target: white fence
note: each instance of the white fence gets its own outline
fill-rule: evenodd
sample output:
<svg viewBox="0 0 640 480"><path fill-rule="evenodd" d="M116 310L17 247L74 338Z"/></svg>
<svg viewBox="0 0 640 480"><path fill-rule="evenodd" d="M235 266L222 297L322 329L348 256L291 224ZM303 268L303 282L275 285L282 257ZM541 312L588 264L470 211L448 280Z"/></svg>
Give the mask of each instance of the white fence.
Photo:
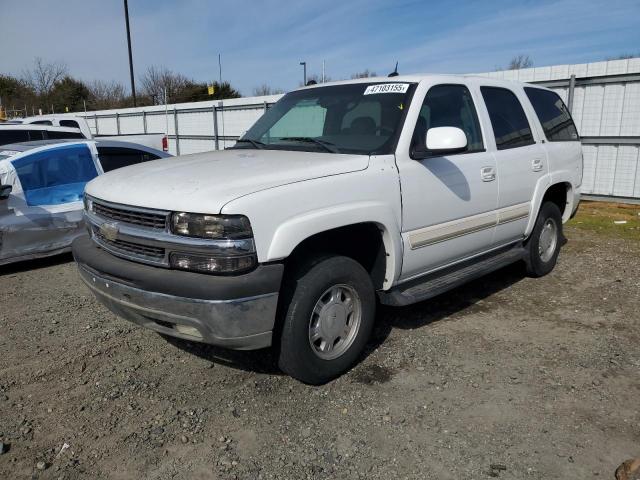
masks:
<svg viewBox="0 0 640 480"><path fill-rule="evenodd" d="M584 169L583 193L599 195L640 198L640 58L572 65L561 65L485 73L479 75L541 84L557 91L570 108L583 141ZM168 105L112 110L74 114L86 117L94 134L168 133L170 151L175 154L185 154L225 148L232 145L281 95Z"/></svg>

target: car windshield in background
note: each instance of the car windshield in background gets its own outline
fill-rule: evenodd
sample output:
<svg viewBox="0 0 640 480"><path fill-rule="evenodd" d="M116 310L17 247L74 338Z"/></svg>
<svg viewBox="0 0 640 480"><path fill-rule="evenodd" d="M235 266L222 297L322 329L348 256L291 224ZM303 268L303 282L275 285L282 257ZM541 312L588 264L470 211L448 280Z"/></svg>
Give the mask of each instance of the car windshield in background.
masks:
<svg viewBox="0 0 640 480"><path fill-rule="evenodd" d="M361 154L387 154L393 152L415 84L400 82L362 83L343 85L324 86L296 91L287 94L271 108L256 123L232 148L271 149Z"/></svg>

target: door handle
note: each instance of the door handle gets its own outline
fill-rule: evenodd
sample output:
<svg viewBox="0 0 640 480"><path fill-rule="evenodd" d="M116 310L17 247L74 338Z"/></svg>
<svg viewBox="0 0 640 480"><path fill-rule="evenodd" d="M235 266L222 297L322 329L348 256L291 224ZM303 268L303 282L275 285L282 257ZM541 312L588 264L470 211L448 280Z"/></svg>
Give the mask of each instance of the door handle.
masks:
<svg viewBox="0 0 640 480"><path fill-rule="evenodd" d="M543 160L540 158L536 158L532 160L532 169L534 172L538 172L542 170L543 168Z"/></svg>
<svg viewBox="0 0 640 480"><path fill-rule="evenodd" d="M494 181L496 177L495 167L487 166L489 167L482 167L481 170L481 175L482 181L487 182Z"/></svg>

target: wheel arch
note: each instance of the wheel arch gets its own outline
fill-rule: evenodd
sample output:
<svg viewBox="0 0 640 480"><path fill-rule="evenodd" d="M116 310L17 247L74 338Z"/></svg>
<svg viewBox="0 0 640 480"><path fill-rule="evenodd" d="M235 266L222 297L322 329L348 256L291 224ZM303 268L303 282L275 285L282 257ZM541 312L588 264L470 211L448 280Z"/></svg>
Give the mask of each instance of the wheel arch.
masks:
<svg viewBox="0 0 640 480"><path fill-rule="evenodd" d="M527 238L532 232L541 207L546 201L550 201L556 204L560 210L563 223L568 221L573 211L573 203L574 199L573 190L573 186L571 182L567 180L560 180L548 185L545 189L540 188L534 197L531 211L532 213L529 219L525 234Z"/></svg>
<svg viewBox="0 0 640 480"><path fill-rule="evenodd" d="M313 212L290 219L278 227L267 250L267 261L285 260L285 264L303 253L313 252L318 253L332 253L349 256L360 262L371 273L376 289L388 289L399 275L402 261L402 243L399 229L391 209L381 204L367 202L363 204L351 205L340 208Z"/></svg>

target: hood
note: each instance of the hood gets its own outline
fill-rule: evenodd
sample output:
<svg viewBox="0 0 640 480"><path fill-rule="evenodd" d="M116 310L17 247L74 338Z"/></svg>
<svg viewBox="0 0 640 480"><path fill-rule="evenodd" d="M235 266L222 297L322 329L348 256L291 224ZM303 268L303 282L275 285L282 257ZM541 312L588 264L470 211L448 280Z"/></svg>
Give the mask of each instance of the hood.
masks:
<svg viewBox="0 0 640 480"><path fill-rule="evenodd" d="M369 156L274 150L251 150L239 149L194 154L157 160L119 169L100 176L87 184L86 191L91 196L115 203L150 208L198 213L218 213L226 203L245 195L291 183L367 169Z"/></svg>

